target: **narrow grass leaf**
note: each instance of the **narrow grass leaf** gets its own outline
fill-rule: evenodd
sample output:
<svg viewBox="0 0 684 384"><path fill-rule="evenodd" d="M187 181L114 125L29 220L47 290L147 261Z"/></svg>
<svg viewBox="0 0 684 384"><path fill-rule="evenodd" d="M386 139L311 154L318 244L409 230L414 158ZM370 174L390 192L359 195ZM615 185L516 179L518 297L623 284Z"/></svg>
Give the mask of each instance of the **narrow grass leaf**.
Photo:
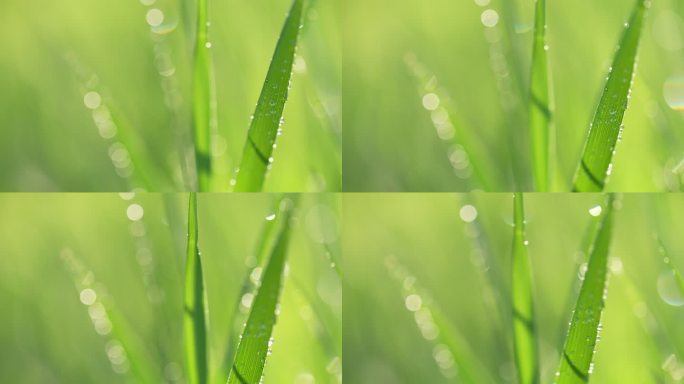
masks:
<svg viewBox="0 0 684 384"><path fill-rule="evenodd" d="M431 120L439 138L447 144L447 157L456 174L467 181L472 189L481 188L485 190L493 190L490 180L490 173L485 171L481 165L481 159L474 158L473 154L477 152L474 144L479 138L471 135L465 124L456 112L446 91L438 85L438 80L435 74L419 61L414 53L410 52L404 56L404 62L416 81L419 96L425 109L430 113Z"/></svg>
<svg viewBox="0 0 684 384"><path fill-rule="evenodd" d="M659 244L659 250L662 256L663 256L663 260L666 265L670 270L675 281L677 285L680 289L683 294L684 292L684 278L677 268L674 264L671 258L667 253L664 245L661 238L657 235L656 237Z"/></svg>
<svg viewBox="0 0 684 384"><path fill-rule="evenodd" d="M208 38L208 30L209 26L207 0L198 0L197 15L197 25L194 55L192 90L192 116L197 174L197 186L199 191L206 191L210 189L212 171L211 158L211 140L216 122L216 112L215 89L213 67L211 52L211 44Z"/></svg>
<svg viewBox="0 0 684 384"><path fill-rule="evenodd" d="M539 362L534 305L533 276L525 236L524 202L522 193L515 193L514 198L514 226L512 272L512 295L513 325L515 360L518 375L519 383L524 384L539 383Z"/></svg>
<svg viewBox="0 0 684 384"><path fill-rule="evenodd" d="M197 198L195 193L191 193L189 198L187 254L185 276L184 309L183 325L185 348L184 347L188 384L205 384L208 379L207 342L207 330L205 306L205 290L201 260L198 244Z"/></svg>
<svg viewBox="0 0 684 384"><path fill-rule="evenodd" d="M296 46L303 16L304 0L294 0L288 16L282 30L249 128L240 166L234 181L234 191L257 192L262 189L266 174L273 160L272 155L274 146L282 124L282 117L285 104L287 100Z"/></svg>
<svg viewBox="0 0 684 384"><path fill-rule="evenodd" d="M87 312L96 332L108 340L105 349L113 369L124 369L128 364L132 375L138 382L151 383L162 382L159 364L154 361L143 343L127 321L127 317L122 314L110 297L103 293L107 288L99 290L103 285L94 278L93 272L86 267L75 255L71 249L66 249L61 252L61 257L66 267L72 275L76 287L79 293L81 302L87 307Z"/></svg>
<svg viewBox="0 0 684 384"><path fill-rule="evenodd" d="M577 383L586 383L593 368L592 361L599 335L601 316L605 303L608 256L610 247L612 230L612 216L613 196L609 195L603 208L602 217L590 254L587 268L573 314L563 350L559 369L556 379L556 384Z"/></svg>
<svg viewBox="0 0 684 384"><path fill-rule="evenodd" d="M455 326L443 314L440 308L418 284L415 277L406 270L392 255L385 259L385 265L391 277L401 284L406 308L413 313L416 324L425 340L433 344L435 354L443 355L442 359L434 359L444 375L448 377L455 375L459 378L459 382L474 383L492 383L497 382L489 375L488 370L473 352L465 338Z"/></svg>
<svg viewBox="0 0 684 384"><path fill-rule="evenodd" d="M256 270L262 271L267 257L273 249L273 245L277 236L277 229L283 224L281 219L289 208L289 204L282 196L278 196L275 201L271 211L266 217L259 235L254 253L256 259L254 265L247 268L244 275L240 290L232 310L228 325L229 329L228 334L230 338L226 344L220 372L217 374L222 376L221 382L225 382L228 376L237 343L233 341L236 335L234 331L237 327L237 322L243 318L240 308L241 304L241 298L246 294L255 291L255 282L252 280Z"/></svg>
<svg viewBox="0 0 684 384"><path fill-rule="evenodd" d="M607 81L590 127L582 156L576 172L574 183L574 191L581 192L594 192L603 190L607 179L612 171L612 162L616 146L620 139L624 114L627 108L631 90L631 86L636 66L636 59L643 23L651 0L638 0L629 22L625 24L625 29L608 75Z"/></svg>
<svg viewBox="0 0 684 384"><path fill-rule="evenodd" d="M532 58L529 103L529 125L531 141L533 170L534 174L535 190L545 192L549 190L550 182L550 164L551 130L550 85L548 62L548 48L546 40L546 0L537 0L535 11L534 38Z"/></svg>
<svg viewBox="0 0 684 384"><path fill-rule="evenodd" d="M256 383L260 382L272 342L271 338L277 315L277 306L281 290L282 278L286 260L290 231L290 219L292 211L291 209L284 214L282 227L272 250L271 255L263 273L260 287L254 299L248 320L243 331L228 379L228 384L241 383Z"/></svg>

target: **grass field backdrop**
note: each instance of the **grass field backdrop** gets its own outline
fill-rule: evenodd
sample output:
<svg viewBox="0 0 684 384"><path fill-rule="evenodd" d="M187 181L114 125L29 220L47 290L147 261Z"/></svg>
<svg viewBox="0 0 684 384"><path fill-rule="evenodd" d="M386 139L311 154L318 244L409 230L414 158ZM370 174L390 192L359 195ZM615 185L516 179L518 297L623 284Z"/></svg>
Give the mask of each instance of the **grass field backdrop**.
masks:
<svg viewBox="0 0 684 384"><path fill-rule="evenodd" d="M533 190L533 168L528 130L528 111L535 8L533 0L493 0L394 2L390 5L386 0L352 0L345 2L344 57L344 190L353 191L467 191L481 189L492 191ZM684 61L684 4L675 0L646 1L650 6L643 28L632 92L606 189L610 191L680 191L684 154L684 117L682 113ZM551 165L552 191L570 191L588 131L622 34L638 1L607 0L599 2L583 0L570 2L546 1L546 16L551 102L552 134Z"/></svg>
<svg viewBox="0 0 684 384"><path fill-rule="evenodd" d="M196 29L196 2L161 0L87 2L82 0L70 0L37 5L21 1L5 1L0 4L0 101L0 170L0 191L123 191L142 189L153 191L187 191L196 189L192 125L192 71ZM283 117L282 135L278 137L272 168L264 187L265 191L336 191L341 189L341 41L335 2L313 0L305 2L306 11L293 70L292 85ZM212 135L210 154L216 178L210 190L226 191L240 162L248 130L291 0L247 1L208 1L209 40L206 45L213 58L216 95L216 130Z"/></svg>
<svg viewBox="0 0 684 384"><path fill-rule="evenodd" d="M183 308L188 202L187 194L140 194L136 195L96 194L7 194L0 196L0 243L0 299L3 315L0 324L0 381L10 383L125 383L142 382L192 383L184 359ZM276 310L278 315L263 374L265 383L341 383L341 281L332 263L338 256L338 203L334 194L301 197L293 213L282 291ZM265 276L264 268L254 268L261 250L262 229L275 220L277 196L267 194L255 195L199 194L198 199L199 240L208 312L207 342L209 383L225 383L251 306L256 300L255 288Z"/></svg>
<svg viewBox="0 0 684 384"><path fill-rule="evenodd" d="M344 289L344 322L345 380L356 383L471 383L497 383L536 382L518 379L514 348L514 320L523 309L519 295L524 289L512 290L514 232L513 194L346 194L343 204ZM588 253L597 221L607 214L604 196L596 194L524 194L525 240L521 242L528 251L534 309L532 335L538 350L538 383L552 383L560 366L564 342L575 307L585 326L597 320L598 342L589 336L576 341L580 347L565 349L571 355L581 349L595 350L590 383L677 383L684 379L684 332L680 325L684 319L684 286L679 286L666 259L680 271L684 268L684 246L679 239L684 223L676 213L684 209L684 199L677 195L628 194L615 197L607 265L608 283L602 316L577 303L582 278L593 279ZM592 299L601 301L602 289ZM583 382L576 377L572 380L559 382Z"/></svg>

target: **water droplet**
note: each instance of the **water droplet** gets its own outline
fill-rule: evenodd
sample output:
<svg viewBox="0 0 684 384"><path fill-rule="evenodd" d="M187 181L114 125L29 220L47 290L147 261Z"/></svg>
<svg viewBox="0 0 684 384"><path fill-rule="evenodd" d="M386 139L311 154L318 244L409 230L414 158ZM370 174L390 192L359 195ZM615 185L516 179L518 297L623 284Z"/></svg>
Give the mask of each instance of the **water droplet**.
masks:
<svg viewBox="0 0 684 384"><path fill-rule="evenodd" d="M675 276L671 270L666 270L659 275L657 282L657 289L661 299L671 306L684 306L684 293L676 280Z"/></svg>
<svg viewBox="0 0 684 384"><path fill-rule="evenodd" d="M594 217L598 217L601 213L602 212L602 208L601 205L597 205L589 209L589 214Z"/></svg>
<svg viewBox="0 0 684 384"><path fill-rule="evenodd" d="M210 48L212 47L212 43L210 42L206 42L205 45L206 48Z"/></svg>
<svg viewBox="0 0 684 384"><path fill-rule="evenodd" d="M407 296L405 300L405 304L406 308L410 311L415 312L421 309L422 305L422 301L421 297L415 294L410 294L412 295Z"/></svg>
<svg viewBox="0 0 684 384"><path fill-rule="evenodd" d="M276 213L272 213L268 215L265 218L266 221L271 221L275 219L276 217Z"/></svg>
<svg viewBox="0 0 684 384"><path fill-rule="evenodd" d="M578 272L578 277L580 280L584 280L588 268L588 264L585 262L580 265Z"/></svg>
<svg viewBox="0 0 684 384"><path fill-rule="evenodd" d="M677 75L671 76L665 81L663 88L663 94L666 102L669 107L675 110L680 111L684 111L684 74Z"/></svg>
<svg viewBox="0 0 684 384"><path fill-rule="evenodd" d="M152 27L156 27L162 24L164 20L164 15L163 13L160 9L154 8L148 11L146 15L146 20L148 24Z"/></svg>
<svg viewBox="0 0 684 384"><path fill-rule="evenodd" d="M486 9L481 15L481 21L484 26L489 28L493 27L497 25L499 20L499 16L497 12L491 9Z"/></svg>
<svg viewBox="0 0 684 384"><path fill-rule="evenodd" d="M101 98L100 94L94 91L90 91L84 95L84 97L83 101L85 106L90 109L95 109L101 106Z"/></svg>
<svg viewBox="0 0 684 384"><path fill-rule="evenodd" d="M240 303L244 308L251 308L252 303L254 298L254 295L251 293L245 293L242 297Z"/></svg>
<svg viewBox="0 0 684 384"><path fill-rule="evenodd" d="M470 205L464 205L459 212L460 219L467 223L471 223L472 222L476 219L478 215L478 211L477 210L474 206Z"/></svg>
<svg viewBox="0 0 684 384"><path fill-rule="evenodd" d="M88 288L81 290L79 297L81 302L85 305L91 305L95 302L97 297L96 293L93 289L89 288Z"/></svg>
<svg viewBox="0 0 684 384"><path fill-rule="evenodd" d="M422 103L424 108L430 111L434 111L439 107L440 101L439 96L433 93L429 93L423 96Z"/></svg>
<svg viewBox="0 0 684 384"><path fill-rule="evenodd" d="M134 203L134 204L129 205L126 212L128 218L132 221L138 221L142 218L144 214L144 210L142 206Z"/></svg>

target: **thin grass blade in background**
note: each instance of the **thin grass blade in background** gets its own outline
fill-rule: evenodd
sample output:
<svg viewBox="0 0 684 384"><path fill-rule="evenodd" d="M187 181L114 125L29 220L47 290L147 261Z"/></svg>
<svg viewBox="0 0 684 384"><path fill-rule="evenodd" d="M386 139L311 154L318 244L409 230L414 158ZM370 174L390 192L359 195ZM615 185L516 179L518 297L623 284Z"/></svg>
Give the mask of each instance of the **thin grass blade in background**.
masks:
<svg viewBox="0 0 684 384"><path fill-rule="evenodd" d="M202 267L198 244L197 198L195 193L191 193L189 198L187 254L185 276L184 311L183 321L185 362L186 362L186 376L189 384L203 384L208 382L207 339L207 328L205 308L205 291Z"/></svg>
<svg viewBox="0 0 684 384"><path fill-rule="evenodd" d="M551 162L549 156L551 145L551 131L550 82L548 64L548 47L546 41L546 0L536 0L534 31L534 42L533 47L529 102L529 126L530 130L535 190L541 192L547 192L550 187L550 166Z"/></svg>
<svg viewBox="0 0 684 384"><path fill-rule="evenodd" d="M443 315L441 310L418 284L415 277L411 274L398 262L394 256L388 256L385 260L385 265L390 276L401 285L406 308L413 313L416 324L426 341L434 344L435 351L447 357L435 361L443 374L447 377L458 376L459 382L474 383L492 383L497 382L489 374L487 369L467 343L465 338L455 326Z"/></svg>
<svg viewBox="0 0 684 384"><path fill-rule="evenodd" d="M163 381L159 364L154 361L145 346L129 324L126 317L118 309L112 300L97 287L103 287L94 277L93 272L86 267L75 255L72 249L66 248L60 254L65 266L71 274L79 294L79 299L87 308L87 312L96 332L109 340L105 346L105 351L114 371L127 371L126 366L130 366L130 374L139 382L150 383Z"/></svg>
<svg viewBox="0 0 684 384"><path fill-rule="evenodd" d="M447 150L447 156L457 176L466 180L471 189L482 189L488 191L493 190L490 180L489 172L484 171L480 159L473 158L473 153L477 153L473 143L481 138L472 136L464 123L451 105L451 101L445 90L439 87L437 77L425 65L420 62L414 53L410 52L405 54L404 61L409 71L416 80L419 96L425 109L430 112L430 116L439 138L448 145Z"/></svg>
<svg viewBox="0 0 684 384"><path fill-rule="evenodd" d="M602 219L590 253L588 265L573 314L563 350L559 370L556 377L555 383L559 384L572 383L587 383L593 368L592 358L595 352L599 334L601 317L605 302L608 261L612 231L613 195L609 195L603 208Z"/></svg>
<svg viewBox="0 0 684 384"><path fill-rule="evenodd" d="M603 190L607 177L612 173L612 162L616 146L620 139L624 114L627 108L631 90L631 86L635 71L637 54L643 23L651 0L638 0L629 22L625 24L625 29L613 61L605 87L591 124L581 159L576 172L573 190L577 192L595 192Z"/></svg>
<svg viewBox="0 0 684 384"><path fill-rule="evenodd" d="M284 107L287 100L296 46L303 18L304 0L294 0L278 41L248 132L241 162L234 180L234 190L242 192L261 192L266 174L273 160L272 155L280 129Z"/></svg>
<svg viewBox="0 0 684 384"><path fill-rule="evenodd" d="M518 381L522 384L539 383L539 362L534 305L533 279L525 234L524 202L522 193L514 193L514 227L512 273L512 294L513 326L515 361L518 375Z"/></svg>
<svg viewBox="0 0 684 384"><path fill-rule="evenodd" d="M192 98L192 116L195 151L195 157L197 172L197 189L202 192L211 189L211 177L212 173L211 158L211 140L216 122L216 102L213 65L211 53L211 44L208 38L208 30L209 26L207 0L198 0L197 17L197 25L193 67Z"/></svg>
<svg viewBox="0 0 684 384"><path fill-rule="evenodd" d="M264 271L260 287L253 301L252 308L240 340L233 364L228 379L228 384L255 383L260 382L272 342L271 337L277 316L276 312L281 290L283 273L285 266L290 233L291 209L287 210L283 219L283 224Z"/></svg>
<svg viewBox="0 0 684 384"><path fill-rule="evenodd" d="M671 257L668 254L662 240L659 236L656 236L657 242L658 240L659 250L662 257L663 255L663 260L666 265L670 270L676 284L680 289L682 294L684 294L684 278L677 268L674 264Z"/></svg>

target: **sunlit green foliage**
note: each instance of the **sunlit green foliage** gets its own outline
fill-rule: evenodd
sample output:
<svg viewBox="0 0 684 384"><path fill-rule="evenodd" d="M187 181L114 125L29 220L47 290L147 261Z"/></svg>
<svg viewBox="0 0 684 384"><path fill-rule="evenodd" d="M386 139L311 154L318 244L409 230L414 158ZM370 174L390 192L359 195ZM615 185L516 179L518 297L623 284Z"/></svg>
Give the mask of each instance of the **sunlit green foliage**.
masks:
<svg viewBox="0 0 684 384"><path fill-rule="evenodd" d="M292 0L254 1L133 1L124 3L98 4L81 0L68 0L41 4L39 13L33 4L17 1L4 2L0 7L0 106L0 170L0 190L13 191L186 191L197 190L228 191L243 152L250 121ZM284 112L283 136L278 137L272 168L264 182L263 191L336 191L341 189L341 38L336 1L310 1L299 37L287 105Z"/></svg>
<svg viewBox="0 0 684 384"><path fill-rule="evenodd" d="M479 377L473 382L484 383L519 382L514 346L513 305L523 307L511 293L512 278L517 279L511 241L520 223L513 215L511 193L501 194L351 194L344 197L343 245L345 264L344 303L345 380L352 382L470 382L471 373L489 372L491 378ZM581 345L595 347L590 382L676 383L678 379L684 351L684 330L680 326L684 298L673 285L663 285L663 277L673 276L664 263L653 233L654 223L649 215L657 205L668 212L684 211L684 200L677 195L626 194L615 203L612 215L601 194L524 194L525 240L532 274L535 329L533 334L539 349L539 383L553 382L561 360L570 319L578 301L603 301L603 289L580 288L609 277L610 287L600 319L600 341L586 334ZM684 230L684 221L674 216L657 219L663 238L674 239ZM668 241L670 259L681 271L684 243ZM452 327L460 348L467 348L471 361L464 361L446 341ZM426 323L426 309L441 314L438 328L436 315ZM594 311L594 332L598 332L598 312ZM388 274L388 259L396 272ZM612 236L606 225L611 217ZM597 235L586 236L586 227ZM587 254L586 242L594 245Z"/></svg>
<svg viewBox="0 0 684 384"><path fill-rule="evenodd" d="M206 344L207 374L195 377L183 361L187 343L183 330L185 270L192 269L192 259L186 263L188 195L129 194L25 195L0 195L3 217L0 223L1 254L20 256L0 259L0 297L5 315L0 320L0 339L4 348L13 351L0 358L0 381L11 383L38 382L185 382L196 381L225 384L229 372L224 370L223 357L231 343L234 352L254 298L255 288L267 274L255 266L261 229L281 213L273 209L280 196L256 195L200 194L197 198L198 238L190 236L190 254L194 256L194 241L199 240L207 313ZM319 241L322 232L332 244L338 241L338 209L336 199L325 199L312 195L302 197L293 216L287 253L288 273L283 275L277 324L273 327L271 354L263 371L265 382L312 380L329 383L341 383L341 284ZM241 284L247 275L251 287L244 293ZM323 211L327 213L328 221L312 220Z"/></svg>
<svg viewBox="0 0 684 384"><path fill-rule="evenodd" d="M653 1L645 19L646 0L608 0L597 3L485 0L456 2L445 0L395 3L389 8L384 0L347 0L345 20L355 28L344 28L345 54L344 120L345 124L344 189L350 191L458 191L485 190L497 192L591 190L573 183L592 118L595 114L611 63L613 67L609 90L596 118L611 124L594 123L594 133L611 131L589 150L602 159L599 165L587 154L590 170L603 180L612 162L611 175L604 183L606 191L679 191L684 167L680 163L684 149L683 81L680 75L684 58L682 4L671 1ZM415 94L416 70L402 63L407 57L427 68L430 75L419 85L420 95ZM642 34L629 107L622 119L630 82L637 35ZM621 141L617 143L620 122L625 125ZM630 27L626 40L620 40L627 23ZM619 59L612 64L617 51Z"/></svg>

